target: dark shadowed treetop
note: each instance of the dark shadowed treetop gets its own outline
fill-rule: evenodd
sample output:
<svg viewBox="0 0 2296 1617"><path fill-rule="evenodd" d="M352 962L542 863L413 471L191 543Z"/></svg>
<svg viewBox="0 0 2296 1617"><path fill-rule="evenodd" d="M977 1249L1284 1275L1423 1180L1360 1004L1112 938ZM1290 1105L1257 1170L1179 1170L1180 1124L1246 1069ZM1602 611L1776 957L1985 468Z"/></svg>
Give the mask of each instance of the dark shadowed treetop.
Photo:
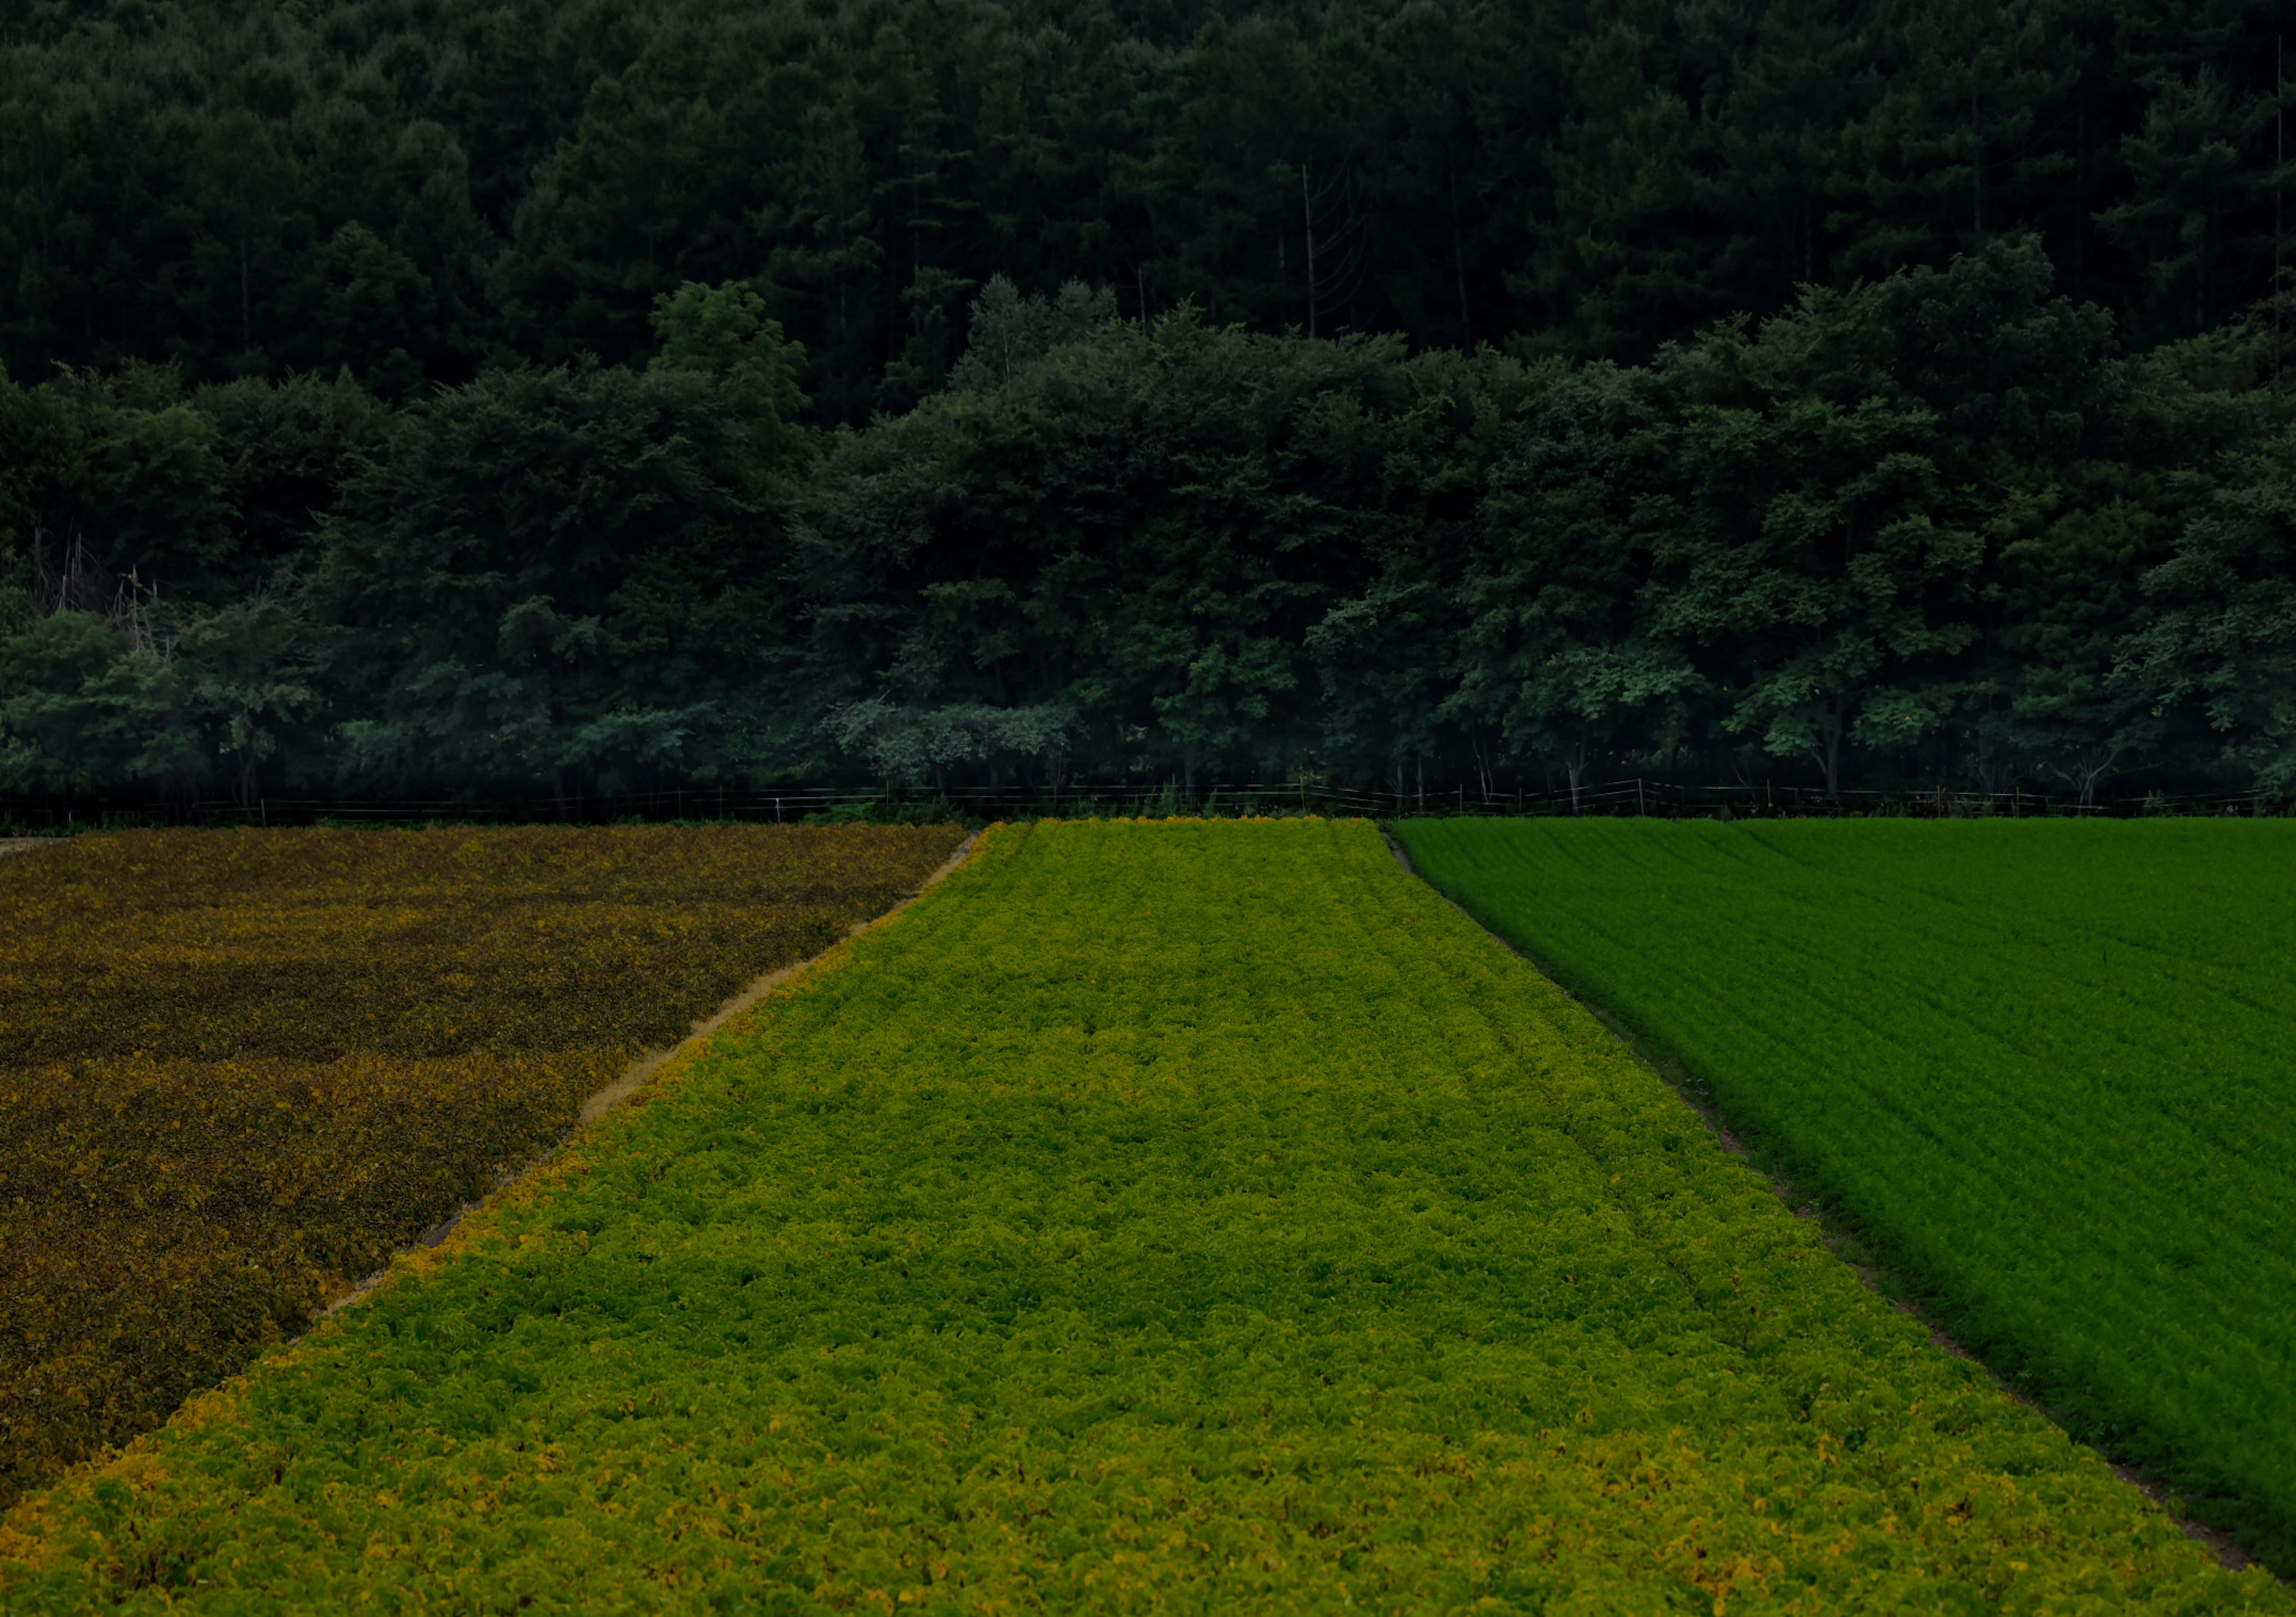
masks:
<svg viewBox="0 0 2296 1617"><path fill-rule="evenodd" d="M0 792L602 793L790 780L1327 777L1360 783L1576 785L1603 773L2021 789L2296 784L2296 456L2290 448L2282 15L2228 0L1611 0L1064 4L1047 0L350 0L328 9L85 0L0 17Z"/></svg>
<svg viewBox="0 0 2296 1617"><path fill-rule="evenodd" d="M0 37L0 358L19 377L70 365L179 361L191 381L343 368L388 398L504 362L646 358L654 299L687 283L743 282L808 357L808 386L824 419L857 422L923 397L966 349L965 307L996 275L1047 298L1070 282L1103 288L1134 321L1193 300L1212 323L1316 335L1393 330L1419 346L1516 342L1528 352L1640 359L1715 318L1791 306L1803 284L1837 289L2031 233L2070 298L2112 311L2140 346L2205 330L2263 294L2284 252L2278 102L2282 10L2227 0L1643 0L1524 5L1453 0L1083 4L1071 0L447 0L251 7L225 0L81 0L10 10Z"/></svg>

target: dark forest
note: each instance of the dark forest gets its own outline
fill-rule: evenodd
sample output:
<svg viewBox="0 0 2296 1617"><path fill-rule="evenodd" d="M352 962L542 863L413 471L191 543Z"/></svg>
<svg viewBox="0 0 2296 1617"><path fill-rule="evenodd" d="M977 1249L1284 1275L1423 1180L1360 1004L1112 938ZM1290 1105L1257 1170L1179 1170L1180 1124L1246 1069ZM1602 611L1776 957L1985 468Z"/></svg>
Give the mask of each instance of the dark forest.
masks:
<svg viewBox="0 0 2296 1617"><path fill-rule="evenodd" d="M2296 788L2296 469L2283 16L2262 5L2090 0L1657 0L1534 4L1419 0L1308 6L886 0L169 4L10 5L0 42L0 792L256 801L266 794L559 796L780 782L1316 779L1490 791L1612 776L1981 791Z"/></svg>

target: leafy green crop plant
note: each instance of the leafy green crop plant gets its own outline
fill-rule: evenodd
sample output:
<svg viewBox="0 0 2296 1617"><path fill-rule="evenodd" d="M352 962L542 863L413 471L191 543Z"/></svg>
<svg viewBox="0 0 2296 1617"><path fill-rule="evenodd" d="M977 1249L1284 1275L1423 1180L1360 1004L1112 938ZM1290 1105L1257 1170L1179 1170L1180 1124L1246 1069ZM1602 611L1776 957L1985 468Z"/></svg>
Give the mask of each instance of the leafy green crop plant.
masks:
<svg viewBox="0 0 2296 1617"><path fill-rule="evenodd" d="M2085 1436L2159 1471L2202 1513L2239 1527L2272 1560L2296 1562L2296 1247L2290 1243L2296 1170L2296 827L2279 821L2000 822L1407 822L1398 829L1419 869L1580 991L1679 1060L1733 1126L1776 1156L1947 1317L1956 1334Z"/></svg>
<svg viewBox="0 0 2296 1617"><path fill-rule="evenodd" d="M747 1612L2288 1612L2269 1578L2226 1572L2104 1465L1881 1301L1604 1029L1399 867L1366 823L1058 823L992 830L965 867L894 923L852 942L668 1072L650 1106L615 1115L379 1291L114 1461L30 1499L0 1527L0 1605L10 1611Z"/></svg>

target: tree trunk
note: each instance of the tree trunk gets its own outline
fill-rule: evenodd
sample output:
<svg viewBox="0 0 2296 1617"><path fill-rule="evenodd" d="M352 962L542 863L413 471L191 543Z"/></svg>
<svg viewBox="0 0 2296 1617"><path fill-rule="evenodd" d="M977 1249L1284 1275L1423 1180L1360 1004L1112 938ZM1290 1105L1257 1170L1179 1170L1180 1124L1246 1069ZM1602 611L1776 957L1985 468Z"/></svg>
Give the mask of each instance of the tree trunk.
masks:
<svg viewBox="0 0 2296 1617"><path fill-rule="evenodd" d="M243 213L240 235L240 272L242 324L242 353L251 350L251 299L250 295L247 223Z"/></svg>
<svg viewBox="0 0 2296 1617"><path fill-rule="evenodd" d="M1288 236L1280 227L1277 235L1278 259L1278 332L1288 328Z"/></svg>
<svg viewBox="0 0 2296 1617"><path fill-rule="evenodd" d="M2076 302L2081 299L2084 282L2084 246L2083 226L2087 217L2086 201L2086 102L2085 94L2077 100L2076 122L2075 185L2071 227L2071 292Z"/></svg>
<svg viewBox="0 0 2296 1617"><path fill-rule="evenodd" d="M1455 271L1462 324L1462 348L1472 351L1473 344L1464 266L1464 249L1462 234L1455 221L1454 233Z"/></svg>
<svg viewBox="0 0 2296 1617"><path fill-rule="evenodd" d="M2207 322L2207 298L2206 294L2210 210L2208 201L2204 198L2201 223L2201 236L2195 257L2194 324L2195 332L2206 330Z"/></svg>
<svg viewBox="0 0 2296 1617"><path fill-rule="evenodd" d="M1822 747L1816 750L1816 759L1824 774L1825 792L1829 800L1837 797L1843 725L1838 712L1835 720L1827 727Z"/></svg>
<svg viewBox="0 0 2296 1617"><path fill-rule="evenodd" d="M1824 773L1827 798L1838 798L1840 771L1843 744L1858 693L1844 692L1837 696L1824 736L1823 747L1814 751Z"/></svg>
<svg viewBox="0 0 2296 1617"><path fill-rule="evenodd" d="M1315 226L1309 164L1303 160L1300 172L1301 176L1306 258L1305 266L1307 290L1308 326L1307 334L1311 341L1317 336L1318 316L1316 259Z"/></svg>
<svg viewBox="0 0 2296 1617"><path fill-rule="evenodd" d="M2094 809L2096 787L2116 764L2121 750L2114 746L2100 751L2093 750L2081 755L2076 765L2082 808L2085 813Z"/></svg>
<svg viewBox="0 0 2296 1617"><path fill-rule="evenodd" d="M48 564L48 531L40 517L35 514L30 536L30 555L32 577L30 604L35 616L49 616L54 609L50 603L61 590L60 581L52 583Z"/></svg>
<svg viewBox="0 0 2296 1617"><path fill-rule="evenodd" d="M1469 304L1464 275L1463 227L1458 199L1456 157L1449 135L1450 92L1447 88L1442 98L1446 124L1446 156L1454 251L1455 276L1461 318L1461 347L1471 351L1473 346Z"/></svg>
<svg viewBox="0 0 2296 1617"><path fill-rule="evenodd" d="M1980 97L1972 92L1971 111L1972 188L1972 234L1981 237L1984 232L1983 157L1980 119L1981 114Z"/></svg>

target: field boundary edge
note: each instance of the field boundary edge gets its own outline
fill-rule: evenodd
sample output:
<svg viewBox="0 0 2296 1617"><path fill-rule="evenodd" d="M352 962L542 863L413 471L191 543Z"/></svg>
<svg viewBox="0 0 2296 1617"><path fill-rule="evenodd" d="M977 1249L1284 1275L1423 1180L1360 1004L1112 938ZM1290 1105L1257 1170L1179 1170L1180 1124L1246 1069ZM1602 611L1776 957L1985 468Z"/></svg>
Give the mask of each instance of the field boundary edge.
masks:
<svg viewBox="0 0 2296 1617"><path fill-rule="evenodd" d="M103 1476L128 1477L132 1487L148 1483L165 1470L157 1449L173 1430L204 1426L228 1416L255 1378L291 1366L310 1342L343 1328L338 1317L403 1276L420 1278L449 1255L441 1250L452 1236L472 1235L483 1222L470 1219L513 1198L534 1195L558 1172L589 1170L578 1150L593 1133L594 1124L633 1098L644 1105L644 1088L694 1054L729 1022L791 983L841 964L854 941L914 906L963 867L1004 821L967 833L955 850L912 892L885 911L850 925L836 941L811 956L766 973L729 999L671 1050L644 1053L633 1060L620 1079L593 1094L584 1111L557 1142L408 1245L397 1249L385 1267L313 1311L304 1330L273 1343L244 1368L188 1395L161 1424L70 1465L29 1491L0 1515L0 1571L12 1559L35 1572L52 1560L54 1546L28 1540L22 1526L42 1515L47 1500L73 1490L84 1493ZM592 1116L586 1107L611 1095ZM12 1586L0 1577L0 1596Z"/></svg>
<svg viewBox="0 0 2296 1617"><path fill-rule="evenodd" d="M642 1052L627 1065L620 1076L585 1098L574 1121L559 1139L520 1168L502 1174L489 1189L396 1252L381 1268L313 1313L312 1327L369 1297L401 1268L401 1260L443 1244L468 1218L502 1193L530 1181L595 1123L628 1102L668 1065L694 1054L730 1022L760 1004L774 992L831 960L852 940L893 919L923 898L966 863L986 833L972 830L943 864L927 875L915 891L881 914L853 923L824 951L768 971L750 982L706 1017L694 1022L690 1033L671 1048Z"/></svg>
<svg viewBox="0 0 2296 1617"><path fill-rule="evenodd" d="M1406 849L1382 824L1380 831L1399 866L1479 926L1488 937L1534 970L1587 1013L1691 1109L1726 1151L1744 1161L1798 1217L1816 1224L1829 1252L1849 1268L1870 1292L1926 1330L1934 1345L1976 1368L2002 1394L2052 1423L2071 1441L2095 1453L2120 1478L2161 1507L2187 1538L2209 1547L2226 1569L2237 1572L2254 1567L2267 1572L2286 1587L2296 1588L2296 1575L2260 1561L2242 1545L2234 1532L2193 1518L2181 1498L2159 1476L2115 1459L2066 1429L2045 1404L2007 1381L1980 1356L1968 1349L1907 1294L1910 1280L1885 1265L1865 1260L1874 1252L1867 1238L1835 1209L1802 1189L1771 1152L1750 1147L1695 1091L1701 1087L1687 1067L1660 1045L1640 1033L1632 1023L1567 985L1560 976L1416 870Z"/></svg>

